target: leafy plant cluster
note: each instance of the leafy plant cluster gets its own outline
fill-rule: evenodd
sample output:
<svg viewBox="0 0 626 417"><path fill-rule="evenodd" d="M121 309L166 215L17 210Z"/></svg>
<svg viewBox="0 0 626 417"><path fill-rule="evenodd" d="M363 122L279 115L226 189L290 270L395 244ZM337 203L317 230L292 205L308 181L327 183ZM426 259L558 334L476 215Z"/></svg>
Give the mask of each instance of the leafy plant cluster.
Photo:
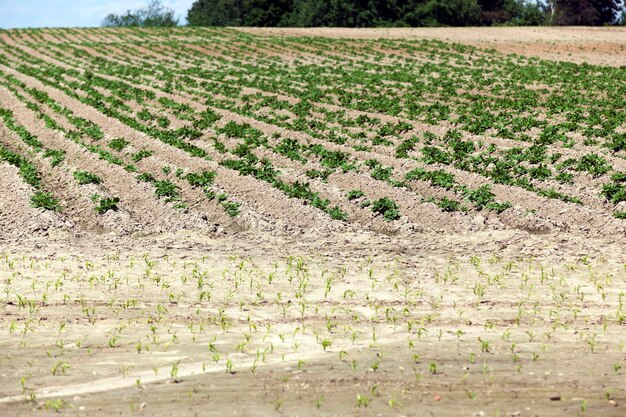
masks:
<svg viewBox="0 0 626 417"><path fill-rule="evenodd" d="M371 207L372 211L375 213L381 214L385 220L390 221L396 220L400 218L399 207L394 201L387 197L383 197L372 202Z"/></svg>
<svg viewBox="0 0 626 417"><path fill-rule="evenodd" d="M361 200L360 205L363 208L368 207L376 214L382 215L386 221L393 221L399 219L400 217L399 207L397 203L388 197L383 197L374 201L370 201L369 199L364 199L365 193L361 190L355 189L346 193L346 196L349 201Z"/></svg>
<svg viewBox="0 0 626 417"><path fill-rule="evenodd" d="M121 200L117 197L102 197L97 194L93 196L93 201L97 204L95 208L96 212L100 214L104 214L108 211L118 211L118 204Z"/></svg>

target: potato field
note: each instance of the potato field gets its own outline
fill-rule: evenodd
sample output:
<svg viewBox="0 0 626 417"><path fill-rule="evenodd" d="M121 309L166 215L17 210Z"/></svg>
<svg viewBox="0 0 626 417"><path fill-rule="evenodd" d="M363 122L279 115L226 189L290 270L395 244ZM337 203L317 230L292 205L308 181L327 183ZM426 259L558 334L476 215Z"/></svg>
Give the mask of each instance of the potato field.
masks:
<svg viewBox="0 0 626 417"><path fill-rule="evenodd" d="M563 34L554 44L519 39L520 54L509 44L467 42L434 29L420 37L364 30L345 33L195 28L167 29L31 29L0 32L0 415L301 416L625 416L626 408L626 62L620 63L616 50L584 49L613 57L616 63L586 63ZM607 32L624 39L625 31ZM549 46L550 60L540 56Z"/></svg>

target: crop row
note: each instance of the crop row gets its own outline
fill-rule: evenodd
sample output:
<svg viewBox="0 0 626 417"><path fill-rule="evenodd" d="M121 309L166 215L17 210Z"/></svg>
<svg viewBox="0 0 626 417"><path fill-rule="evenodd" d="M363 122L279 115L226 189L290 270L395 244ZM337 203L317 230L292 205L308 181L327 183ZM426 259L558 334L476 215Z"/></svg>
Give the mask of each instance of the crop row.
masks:
<svg viewBox="0 0 626 417"><path fill-rule="evenodd" d="M587 205L622 219L624 212L614 209L626 196L620 177L625 170L622 126L625 121L618 97L610 92L606 79L617 75L617 69L553 62L510 56L440 42L370 41L259 37L228 31L182 29L166 41L160 31L119 31L108 42L94 41L107 36L83 36L83 41L23 40L13 32L12 36L19 49L0 42L2 65L59 90L138 131L198 158L217 162L222 167L264 181L287 196L305 201L337 220L349 219L351 188L339 189L332 178L351 172L406 191L407 198L438 205L443 212L490 209L499 214L513 205L497 199L490 184L512 187L568 204ZM431 184L433 190L416 192L411 185L414 181ZM466 183L476 175L486 180L478 187ZM140 149L131 157L138 160L152 155ZM452 176L447 186L441 186L438 176ZM283 60L280 54L297 54L294 61ZM138 178L154 183L160 180L139 174ZM238 117L253 121L254 127L238 121ZM589 185L596 189L596 197L586 192ZM279 155L293 161L285 166ZM86 125L77 128L85 131L94 127ZM341 163L328 162L338 156ZM356 209L369 207L360 203Z"/></svg>

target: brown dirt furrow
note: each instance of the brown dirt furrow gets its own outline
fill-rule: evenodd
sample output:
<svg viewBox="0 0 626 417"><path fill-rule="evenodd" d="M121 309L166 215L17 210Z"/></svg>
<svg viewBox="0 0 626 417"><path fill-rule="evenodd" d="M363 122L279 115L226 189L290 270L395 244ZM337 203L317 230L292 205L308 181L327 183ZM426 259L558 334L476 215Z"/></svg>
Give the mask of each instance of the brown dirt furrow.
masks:
<svg viewBox="0 0 626 417"><path fill-rule="evenodd" d="M243 220L247 228L258 230L282 232L290 235L306 233L325 235L346 229L346 225L338 221L334 221L326 214L302 200L288 198L280 191L261 181L220 167L217 171L220 185L225 189L236 190L231 193L239 201L245 202L244 206L251 209L252 213Z"/></svg>
<svg viewBox="0 0 626 417"><path fill-rule="evenodd" d="M499 142L498 144L502 146L502 141L506 141L511 142L511 146L519 146L521 143L514 141L509 141L505 139L493 139L483 136L479 136L478 138L486 143ZM379 117L387 118L391 121L400 121L398 120L406 121L405 119L373 113L369 113L369 115ZM613 157L609 156L612 161L619 165L624 165L626 162L618 158ZM335 110L343 109L339 106L335 106L326 104L320 104L320 106ZM571 151L572 150L559 148L555 148L563 152L568 156ZM437 126L438 130L442 132L446 130L445 126ZM352 110L347 110L356 114L361 114L366 113ZM417 122L411 121L413 125ZM426 126L432 129L434 128L431 126ZM451 125L446 127L448 128L452 128ZM522 144L522 146L527 146L526 144Z"/></svg>
<svg viewBox="0 0 626 417"><path fill-rule="evenodd" d="M41 31L41 36L45 42L52 43L54 44L62 41L62 39L59 39L56 35L52 34L47 31Z"/></svg>
<svg viewBox="0 0 626 417"><path fill-rule="evenodd" d="M422 196L416 191L408 191L404 189L393 187L367 176L350 172L348 173L335 173L329 177L329 181L346 190L358 189L364 191L366 199L372 201L385 197L390 198L398 204L400 215L410 221L408 222L400 220L401 224L398 230L406 233L419 232L437 232L462 233L479 228L471 223L471 217L463 213L445 213L433 203L425 203L421 201ZM423 197L431 196L435 193L431 189L428 194L423 195ZM364 199L356 200L354 204L360 204Z"/></svg>
<svg viewBox="0 0 626 417"><path fill-rule="evenodd" d="M58 33L60 39L62 39L64 43L71 43L73 44L80 43L83 41L80 35L73 31L67 32L64 30L55 28L50 30L56 34Z"/></svg>
<svg viewBox="0 0 626 417"><path fill-rule="evenodd" d="M143 87L151 90L158 94L165 96L165 92L153 86L163 84L163 82L152 77L146 77L154 83L150 86L143 85ZM87 64L86 60L70 55L70 52L62 49L56 50L66 56L66 58L70 60ZM98 75L103 78L111 80L129 82L120 78L106 74L99 74ZM110 54L105 54L93 51L93 54L109 60L111 60ZM40 51L42 55L46 55L53 59L58 59L58 57L50 55L47 50L43 51ZM113 59L111 61L125 64L128 62L121 60ZM128 59L137 60L137 56L126 55ZM192 104L196 106L195 99L191 101L187 101L187 104ZM201 79L197 77L190 77L193 79L200 81L206 81L205 79ZM153 61L149 59L146 59L141 62L148 62L152 63ZM64 78L71 80L75 78L66 76ZM187 100L187 97L181 97ZM134 47L136 45L128 45ZM65 64L69 66L69 63Z"/></svg>
<svg viewBox="0 0 626 417"><path fill-rule="evenodd" d="M491 184L498 199L511 202L515 205L520 205L522 209L535 211L537 216L553 222L555 227L568 229L570 221L572 227L581 231L589 231L587 224L591 217L598 216L603 219L597 222L600 228L605 228L612 233L622 229L621 223L613 218L607 210L607 205L597 195L597 188L589 188L587 184L588 177L581 187L574 188L560 186L560 184L555 184L557 191L574 192L571 195L585 199L587 203L592 203L593 207L584 207L583 212L577 212L577 216L572 216L571 211L576 211L575 207L581 207L571 203L566 203L559 200L546 198L518 187L511 187L495 184L489 179L478 174L460 170L451 166L434 164L427 170L442 169L453 174L458 183L474 188L487 184ZM366 160L373 156L383 165L393 167L396 178L401 180L407 172L424 165L408 159L399 159L389 155L372 154L365 152L352 152L360 160ZM539 184L543 188L547 188L546 184ZM584 215L585 210L592 211ZM342 145L336 145L337 149Z"/></svg>
<svg viewBox="0 0 626 417"><path fill-rule="evenodd" d="M446 127L445 123L434 126L398 117L377 113L364 112L327 104L317 104L321 107L334 111L344 111L353 117L364 115L381 119L381 121L395 123L401 122L410 123L415 129L406 135L416 132L430 131L443 136L448 130L455 127L449 123ZM589 191L589 187L596 188L600 183L584 175L578 177L575 186L552 184L557 190L561 190L567 194L580 198L587 204L591 205L595 208L600 208L605 204L603 199L599 198L597 192ZM508 149L516 147L526 148L531 145L529 143L493 137L466 134L470 140L497 145L499 149ZM564 158L579 158L594 152L598 150L588 146L581 146L575 149L563 148L556 146L550 146L548 151L562 153ZM604 156L616 169L621 171L626 170L626 161L619 157L605 154ZM170 98L184 99L186 103L192 105L198 110L201 106L183 96L177 96L165 95ZM383 147L378 148L384 151L388 151L390 157L394 150ZM158 94L162 94L158 89L149 88ZM111 79L117 78L104 75L104 77ZM423 145L417 144L416 151ZM249 89L251 91L259 91L261 90Z"/></svg>
<svg viewBox="0 0 626 417"><path fill-rule="evenodd" d="M98 33L91 29L86 28L88 29L83 29L81 32L86 42L95 43L106 43L113 42L113 38L112 36L108 38L102 35L102 33Z"/></svg>
<svg viewBox="0 0 626 417"><path fill-rule="evenodd" d="M336 183L331 181L326 182L318 179L312 179L305 175L306 170L314 169L323 170L324 168L313 161L308 161L306 165L291 160L281 155L263 148L258 148L253 151L258 157L270 159L275 167L281 171L280 179L293 183L297 181L303 183L308 183L313 191L319 193L320 197L324 199L329 199L331 208L337 206L348 215L348 221L352 228L361 229L388 234L397 232L398 227L398 223L392 224L388 222L384 222L380 216L377 216L369 210L360 209L357 204L351 203L347 201L346 194L349 190L338 187Z"/></svg>
<svg viewBox="0 0 626 417"><path fill-rule="evenodd" d="M55 198L58 199L64 214L70 221L66 224L68 228L73 228L77 225L85 230L98 233L109 231L105 227L102 220L98 217L93 209L94 205L90 200L87 193L79 189L70 176L72 174L59 169L51 169L49 160L44 159L40 154L31 155L30 160L42 177L42 184L45 189L52 192ZM0 126L0 139L5 147L18 154L27 155L32 151L21 144L20 139L12 132L8 131L4 126ZM116 231L123 231L121 228Z"/></svg>
<svg viewBox="0 0 626 417"><path fill-rule="evenodd" d="M17 41L21 44L25 44L34 43L35 41L26 31L22 30L19 30L15 32L17 39Z"/></svg>
<svg viewBox="0 0 626 417"><path fill-rule="evenodd" d="M197 172L204 170L215 170L218 174L215 184L242 205L241 221L245 228L258 227L262 229L281 230L291 233L299 233L315 224L318 231L326 233L340 226L339 222L329 222L329 217L318 209L305 205L300 201L285 198L284 194L273 188L268 184L247 176L241 176L236 172L219 166L214 162L192 157L185 152L148 137L82 103L53 88L43 85L38 81L7 68L7 72L11 72L19 79L49 94L51 98L64 105L76 114L104 127L106 138L122 137L128 140L138 149L151 148L163 161ZM247 210L254 211L246 214Z"/></svg>
<svg viewBox="0 0 626 417"><path fill-rule="evenodd" d="M323 191L323 198L329 198L347 212L356 217L350 217L351 221L360 222L364 221L363 225L377 231L381 231L396 227L384 222L378 217L373 218L368 214L363 214L364 210L356 209L356 203L346 203L345 192L355 189L366 191L369 199L378 199L386 196L391 197L402 207L409 208L402 213L406 216L403 229L408 230L431 230L434 224L440 224L444 225L441 230L461 231L476 227L470 225L471 219L466 216L463 221L458 215L451 215L443 212L437 207L432 204L423 204L420 200L422 196L371 178L368 173L361 174L353 173L344 174L340 173L332 174L327 185L318 180L313 181L304 175L304 171L316 168L322 170L321 166L310 161L304 167L299 163L267 150L258 149L254 151L259 157L268 156L281 169L286 166L290 169L291 173L290 177L293 181L297 180L309 182L318 190ZM285 132L271 124L270 126L284 133L286 137L301 137L306 138L304 143L317 143L328 144L308 137L300 132ZM224 119L220 120L221 125L227 121L250 122L245 117L238 118L233 113L223 111ZM439 196L439 192L431 187L422 197ZM346 150L346 146L340 145L326 147L331 150ZM251 124L268 134L276 131L268 132L262 124ZM369 189L373 191L372 197L368 193ZM369 158L359 158L360 162ZM454 216L454 221L450 221L450 216Z"/></svg>
<svg viewBox="0 0 626 417"><path fill-rule="evenodd" d="M524 229L533 227L525 225L526 220L531 220L533 224L545 222L541 229L553 229L557 231L571 231L585 235L624 233L624 224L615 218L605 209L577 205L573 203L567 203L560 200L540 196L533 192L517 187L513 187L497 184L477 174L470 173L445 166L446 171L454 174L458 182L473 188L479 187L486 184L490 184L493 192L499 201L509 201L517 208L518 218L513 221L509 213L505 212L506 216L501 216L503 221L506 220L507 224Z"/></svg>
<svg viewBox="0 0 626 417"><path fill-rule="evenodd" d="M89 62L86 58L79 58L76 56L72 55L72 52L64 48L57 46L51 47L47 46L43 46L44 51L39 51L42 53L53 58L58 53L65 57L64 58L72 61L76 63L78 68L79 67ZM72 48L85 52L92 58L98 57L103 58L114 63L125 65L129 62L119 58L117 54L112 53L106 54L100 52L88 46L79 44L80 45L72 45ZM51 54L54 50L55 54Z"/></svg>
<svg viewBox="0 0 626 417"><path fill-rule="evenodd" d="M515 205L520 205L524 211L534 210L537 216L543 219L554 228L561 230L576 230L585 234L592 233L613 233L623 229L622 223L600 208L581 207L558 200L541 197L536 194L517 187L513 188L500 185L495 185L489 180L477 174L470 173L446 166L440 167L454 174L458 182L474 188L487 184L493 185L493 191L500 201L510 201ZM344 145L323 142L311 138L307 135L300 132L294 132L227 111L219 109L213 110L230 120L247 123L269 135L279 133L284 137L293 137L304 143L320 143L330 150L339 150L350 153L360 161L364 161L373 157L386 166L392 166L396 175L403 177L406 172L422 165L410 160L403 160L362 151L355 151ZM514 227L526 228L525 219L520 219L521 227L515 223L509 223ZM593 231L590 225L596 226L604 232ZM506 218L511 221L510 217Z"/></svg>
<svg viewBox="0 0 626 417"><path fill-rule="evenodd" d="M209 227L198 218L194 224L192 215L184 215L156 199L153 188L146 184L139 183L132 174L127 172L120 167L99 159L60 134L47 129L42 121L36 118L33 112L17 102L4 88L0 88L0 98L7 100L7 106L12 111L17 122L28 127L48 149L64 150L66 154L66 163L65 167L51 168L48 160L37 158L39 169L51 177L50 189L64 198L61 204L67 216L84 229L101 232L111 230L123 233L160 231L196 228L200 229ZM104 196L108 195L120 198L120 210L107 212L103 217L96 214L91 196L96 193ZM85 170L94 173L103 179L103 186L92 185L78 186L72 174L75 169Z"/></svg>
<svg viewBox="0 0 626 417"><path fill-rule="evenodd" d="M547 183L547 185L553 185L558 190L583 199L588 206L594 211L599 211L605 213L607 207L603 200L598 196L596 190L602 185L598 180L594 180L585 175L577 175L577 180L575 186L565 186L555 183ZM381 146L377 146L370 152L367 155L357 156L358 159L374 157L382 162L386 165L390 165L398 169L398 162L394 160L393 149ZM515 147L521 146L522 147L528 146L528 144L504 139L492 138L472 134L471 139L475 141L479 140L485 143L494 143L500 148L508 146ZM192 106L197 110L202 110L203 106L198 103L196 99L184 94L166 94L158 91L155 87L154 91L161 97L166 97L181 101ZM575 151L565 150L556 147L550 149L556 151L562 151L565 157L576 155L576 157L582 156L593 148L583 150L579 149ZM619 170L626 166L626 162L617 157L609 156L607 158L610 162L615 164L615 168ZM329 110L338 111L347 110L340 106L326 105L320 105L323 107L329 106ZM431 126L420 123L418 127L416 123L413 130L431 128ZM388 116L376 113L368 113L368 115L379 118ZM441 134L445 133L446 127L438 124L437 129L439 129ZM150 47L142 51L144 54L154 53ZM334 144L327 143L323 143L328 149L333 149ZM569 206L564 203L554 201L550 201L558 206L562 205ZM353 155L362 154L352 152L349 148L344 149L339 149L353 153ZM265 124L262 128L265 132L271 124ZM239 46L233 45L232 51L237 51ZM481 176L477 180L479 184L484 180ZM228 118L230 120L242 120L235 117ZM400 162L400 166L404 166L409 169L404 162ZM513 194L518 194L517 189L513 189ZM332 187L327 192L337 192L337 190L332 191ZM355 116L363 112L358 112L351 116ZM273 45L265 45L270 49ZM396 117L396 121L404 120ZM417 150L422 145L418 143ZM526 210L536 210L533 207ZM611 218L609 223L615 223ZM184 121L178 121L183 125ZM397 171L396 174L404 174ZM563 210L561 206L558 211ZM526 209L522 203L522 208ZM203 54L207 51L201 51ZM388 163L384 162L387 159ZM319 186L325 186L321 184Z"/></svg>
<svg viewBox="0 0 626 417"><path fill-rule="evenodd" d="M15 45L15 41L12 38L12 32L8 33L10 32L1 31L3 32L0 32L0 40L5 43L9 45L13 46Z"/></svg>
<svg viewBox="0 0 626 417"><path fill-rule="evenodd" d="M93 165L105 167L100 170L103 178L108 177L107 172L112 169L117 172L112 177L120 187L115 187L118 198L122 192L129 194L132 200L133 195L154 195L153 186L140 183L135 179L135 174L130 173L117 166L101 161L93 154L87 152L69 140L54 143L56 147L78 155L79 160L85 157L91 159L91 163L87 165L87 169ZM196 223L200 217L211 225L227 227L232 223L232 219L214 202L207 201L202 191L198 189L190 189L186 181L175 179L172 174L168 179L181 187L180 191L183 201L188 202L193 213L184 215L185 217L196 218ZM135 164L140 168L140 172L148 172L154 174L156 178L163 177L163 168L168 167L173 174L178 168L191 172L187 165L174 165L168 160L162 158L163 152L157 152L153 155ZM164 208L165 213L159 213L156 217L164 224L179 225L171 227L190 228L180 225L180 220L170 219L173 214L170 206ZM112 138L105 130L105 137L101 142L97 142L85 139L87 144L99 145L107 149L106 143ZM138 150L153 149L149 145L136 148L131 144L125 149L127 154L132 154ZM45 131L45 127L40 120L31 119L26 121L36 125L41 131ZM138 219L137 224L141 224L144 220L150 224L155 221L152 213L149 219ZM138 186L130 189L125 191L126 184ZM134 215L133 204L130 204L129 209ZM126 163L134 163L127 156ZM56 135L52 133L52 139L57 139ZM65 120L61 119L59 124L63 124ZM67 123L65 127L72 128ZM139 214L146 214L139 210ZM217 189L218 193L224 191ZM140 207L147 204L139 204ZM108 149L115 154L114 150ZM157 144L161 142L152 141ZM126 203L130 201L125 198ZM72 148L69 151L66 147ZM107 185L110 181L105 181ZM200 221L201 225L205 221Z"/></svg>
<svg viewBox="0 0 626 417"><path fill-rule="evenodd" d="M123 46L132 52L125 51L124 54L130 61L134 61L140 59L144 62L150 62L152 57L156 57L160 62L164 61L168 63L175 63L175 68L191 68L197 66L194 62L205 56L212 57L222 53L218 50L213 53L205 54L193 48L188 48L186 50L196 52L191 59L181 55L180 50L175 50L167 45L163 45L159 43L151 45L151 49L141 48L134 44L127 44ZM221 55L219 63L208 59L204 59L203 69L209 70L215 67L230 65L234 68L241 69L237 59L244 59L241 57L234 57L226 55Z"/></svg>
<svg viewBox="0 0 626 417"><path fill-rule="evenodd" d="M396 233L400 230L408 231L413 230L432 230L433 221L444 224L452 228L454 232L469 230L471 226L467 216L462 220L455 216L455 223L449 220L450 215L443 212L437 207L429 203L423 203L421 199L427 197L440 197L445 195L449 198L458 199L452 192L442 192L432 187L418 187L412 191L391 186L383 181L373 180L367 172L363 173L348 173L336 172L330 176L327 182L316 179L312 179L305 175L305 171L311 169L324 170L322 166L314 162L310 161L305 165L265 149L257 148L254 153L258 156L269 158L276 167L284 174L280 177L292 182L297 181L309 183L314 191L319 192L322 198L330 199L332 206L336 205L349 215L349 221L365 229L381 233ZM374 200L385 196L390 197L401 207L409 207L409 210L401 210L402 218L397 222L391 223L383 220L382 216L374 214L369 207L360 209L360 204L366 199ZM349 190L360 190L365 191L366 197L353 202L348 201L346 195ZM370 189L377 191L370 196Z"/></svg>

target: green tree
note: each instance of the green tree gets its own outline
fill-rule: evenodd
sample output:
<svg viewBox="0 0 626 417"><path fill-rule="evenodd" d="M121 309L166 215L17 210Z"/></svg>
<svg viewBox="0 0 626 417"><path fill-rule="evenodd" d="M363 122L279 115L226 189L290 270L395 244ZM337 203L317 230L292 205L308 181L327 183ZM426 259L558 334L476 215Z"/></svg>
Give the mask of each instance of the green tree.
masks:
<svg viewBox="0 0 626 417"><path fill-rule="evenodd" d="M524 26L536 26L544 24L546 23L547 10L546 6L538 0L533 3L533 2L522 0L516 0L517 5L512 17L507 23L508 24Z"/></svg>
<svg viewBox="0 0 626 417"><path fill-rule="evenodd" d="M618 23L619 14L624 4L622 0L549 0L550 19L552 24L557 25L597 26L601 25Z"/></svg>
<svg viewBox="0 0 626 417"><path fill-rule="evenodd" d="M538 0L196 0L188 12L187 19L191 26L240 26L353 27L406 26L459 26L505 24L540 24L544 21L545 13Z"/></svg>
<svg viewBox="0 0 626 417"><path fill-rule="evenodd" d="M480 8L475 0L330 0L326 1L318 0L294 0L292 12L282 21L283 25L292 26L370 27L391 26L433 26L448 25L453 26L468 25L474 25L479 23Z"/></svg>
<svg viewBox="0 0 626 417"><path fill-rule="evenodd" d="M457 0L441 1L433 0L432 11L436 20L443 25L456 26L474 26L480 24L481 9L476 0Z"/></svg>
<svg viewBox="0 0 626 417"><path fill-rule="evenodd" d="M318 27L327 26L326 16L330 7L329 2L312 0L311 1L303 0L294 0L293 8L289 13L284 16L281 22L281 26L310 27Z"/></svg>
<svg viewBox="0 0 626 417"><path fill-rule="evenodd" d="M546 6L538 0L477 0L481 10L481 24L489 26L494 25L540 25L544 23L546 19Z"/></svg>
<svg viewBox="0 0 626 417"><path fill-rule="evenodd" d="M259 26L263 27L274 26L278 26L280 22L284 17L292 8L292 0L243 0L243 9L246 13L242 15L241 20L243 26Z"/></svg>
<svg viewBox="0 0 626 417"><path fill-rule="evenodd" d="M134 26L151 27L173 27L178 25L179 19L175 17L174 11L162 5L160 0L152 0L147 7L137 9L133 11L129 10L124 14L120 15L113 13L106 16L101 25L105 27L130 27Z"/></svg>
<svg viewBox="0 0 626 417"><path fill-rule="evenodd" d="M193 26L278 26L288 12L292 10L292 0L197 0L192 5L188 12L187 17L188 24Z"/></svg>
<svg viewBox="0 0 626 417"><path fill-rule="evenodd" d="M237 26L241 25L242 7L242 0L197 0L192 5L187 14L187 20L189 25L194 26Z"/></svg>

